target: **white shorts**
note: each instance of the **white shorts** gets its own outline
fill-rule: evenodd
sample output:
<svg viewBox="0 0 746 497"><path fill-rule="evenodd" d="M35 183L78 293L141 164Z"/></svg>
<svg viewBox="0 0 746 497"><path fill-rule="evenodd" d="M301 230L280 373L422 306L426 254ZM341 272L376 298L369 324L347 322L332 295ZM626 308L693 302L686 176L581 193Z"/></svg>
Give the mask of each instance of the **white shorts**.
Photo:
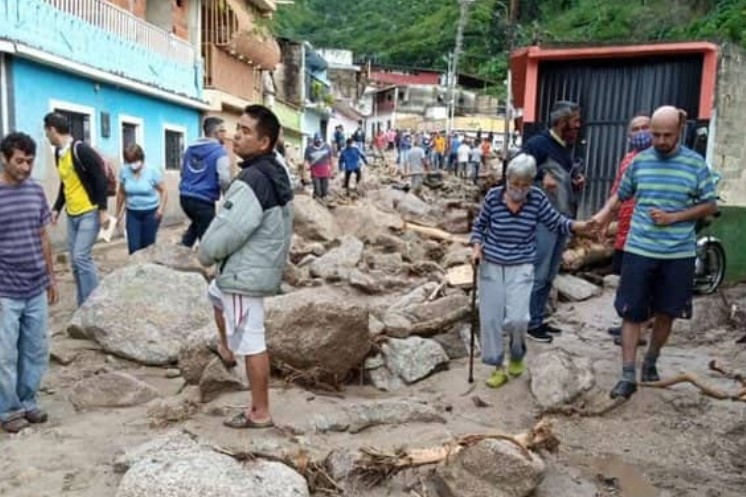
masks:
<svg viewBox="0 0 746 497"><path fill-rule="evenodd" d="M228 346L233 353L246 356L259 354L266 351L264 319L263 298L257 298L231 293L223 293L218 287L214 279L208 287L208 297L214 307L222 310L225 321L227 340Z"/></svg>

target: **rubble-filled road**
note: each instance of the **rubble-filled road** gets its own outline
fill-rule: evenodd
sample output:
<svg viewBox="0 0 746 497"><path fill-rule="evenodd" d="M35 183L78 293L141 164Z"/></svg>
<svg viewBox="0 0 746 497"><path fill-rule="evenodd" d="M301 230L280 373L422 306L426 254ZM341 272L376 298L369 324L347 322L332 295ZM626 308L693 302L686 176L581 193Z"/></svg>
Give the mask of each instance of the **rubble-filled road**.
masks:
<svg viewBox="0 0 746 497"><path fill-rule="evenodd" d="M52 420L15 435L0 434L0 496L226 496L242 494L269 497L341 494L354 496L641 497L741 497L746 494L746 403L708 398L689 384L663 389L642 388L630 401L597 415L619 371L619 351L605 330L617 322L612 307L614 278L599 286L567 276L558 283L560 302L552 319L564 332L549 345L529 343L528 373L496 391L483 385L490 370L476 361L474 385L467 384L469 319L469 295L454 275L469 258L464 242L473 209L478 208L479 189L449 177L426 188L422 199L399 189L396 183L374 170L357 193L335 196L331 206L323 206L303 193L295 198L295 235L281 296L266 299L268 344L277 370L270 387L275 429L236 432L223 426L222 420L245 405L248 395L244 373L225 369L214 353L215 339L204 274L191 253L176 246L177 229L162 230L159 244L129 260L122 242L96 248L95 258L106 277L87 304L75 313L72 275L59 263L62 300L51 314L51 365L39 398ZM694 373L706 384L723 391L737 391L740 384L707 368L711 359L729 370L745 368L746 347L739 345L720 295L697 300L693 321L679 323L659 363L662 376ZM746 306L746 288L734 287L723 293L736 308Z"/></svg>

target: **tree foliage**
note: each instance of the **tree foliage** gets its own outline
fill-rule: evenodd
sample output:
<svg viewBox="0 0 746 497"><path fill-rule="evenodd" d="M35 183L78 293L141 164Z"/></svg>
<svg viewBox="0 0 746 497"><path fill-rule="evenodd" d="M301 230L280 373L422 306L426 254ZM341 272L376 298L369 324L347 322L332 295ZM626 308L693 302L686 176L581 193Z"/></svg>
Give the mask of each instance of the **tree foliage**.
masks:
<svg viewBox="0 0 746 497"><path fill-rule="evenodd" d="M520 0L516 25L511 26L507 19L507 7L511 0L474 0L470 5L468 22L464 34L464 53L459 67L465 72L479 75L499 83L504 79L507 66L507 54L512 39L515 46L537 43L625 43L668 40L709 39L746 44L746 0ZM458 0L295 0L295 5L280 5L273 27L278 35L311 41L317 47L351 49L357 60L369 60L376 63L417 67L445 68L447 63L445 56L453 50L459 14Z"/></svg>

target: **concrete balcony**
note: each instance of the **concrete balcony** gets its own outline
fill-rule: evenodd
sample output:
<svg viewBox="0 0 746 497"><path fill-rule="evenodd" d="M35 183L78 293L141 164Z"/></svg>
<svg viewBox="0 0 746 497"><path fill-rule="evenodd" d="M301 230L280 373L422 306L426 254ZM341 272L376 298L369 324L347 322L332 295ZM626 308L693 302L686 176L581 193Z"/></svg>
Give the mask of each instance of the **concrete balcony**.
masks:
<svg viewBox="0 0 746 497"><path fill-rule="evenodd" d="M20 55L32 58L57 57L117 76L191 98L200 98L202 91L202 67L201 62L191 45L167 32L103 0L0 0L0 40L10 41ZM64 62L56 64L66 69Z"/></svg>

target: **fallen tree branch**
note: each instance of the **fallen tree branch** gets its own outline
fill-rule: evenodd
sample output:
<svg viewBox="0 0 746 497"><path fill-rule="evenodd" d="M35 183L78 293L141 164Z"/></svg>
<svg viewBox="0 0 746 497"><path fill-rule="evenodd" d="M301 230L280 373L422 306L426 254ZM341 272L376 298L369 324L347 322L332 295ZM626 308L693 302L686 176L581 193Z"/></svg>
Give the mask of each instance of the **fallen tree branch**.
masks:
<svg viewBox="0 0 746 497"><path fill-rule="evenodd" d="M405 220L403 228L405 230L413 231L422 235L427 238L440 241L444 241L461 243L463 245L468 245L469 241L468 237L455 235L440 229L419 225Z"/></svg>
<svg viewBox="0 0 746 497"><path fill-rule="evenodd" d="M738 372L728 370L724 367L720 365L717 361L713 359L708 364L709 369L716 372L729 379L739 382L746 389L746 376Z"/></svg>
<svg viewBox="0 0 746 497"><path fill-rule="evenodd" d="M739 402L746 402L746 387L736 394L719 390L711 386L704 384L701 380L691 373L684 373L672 378L664 379L657 382L644 382L640 383L641 386L653 388L667 388L682 383L689 383L696 387L706 396L719 400L729 400Z"/></svg>

